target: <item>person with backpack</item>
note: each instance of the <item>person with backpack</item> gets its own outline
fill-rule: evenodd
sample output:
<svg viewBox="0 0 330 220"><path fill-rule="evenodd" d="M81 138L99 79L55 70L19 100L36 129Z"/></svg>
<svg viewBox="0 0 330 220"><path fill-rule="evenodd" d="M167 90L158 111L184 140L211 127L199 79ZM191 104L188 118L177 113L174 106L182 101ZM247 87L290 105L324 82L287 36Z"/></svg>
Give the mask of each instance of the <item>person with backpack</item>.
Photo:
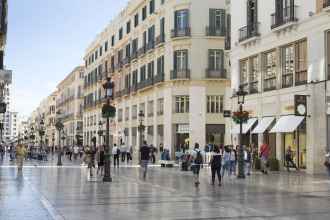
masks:
<svg viewBox="0 0 330 220"><path fill-rule="evenodd" d="M120 150L116 144L115 143L112 149L112 153L114 162L114 167L116 167L116 164L118 168L119 166L119 160Z"/></svg>
<svg viewBox="0 0 330 220"><path fill-rule="evenodd" d="M212 177L212 185L216 184L215 183L215 176L217 175L219 183L219 186L221 186L221 172L222 156L221 154L218 146L214 146L213 149L213 153L212 151L210 162Z"/></svg>
<svg viewBox="0 0 330 220"><path fill-rule="evenodd" d="M244 157L245 169L245 173L248 177L250 175L251 169L252 156L250 148L247 148L245 145L244 148Z"/></svg>
<svg viewBox="0 0 330 220"><path fill-rule="evenodd" d="M197 143L195 143L195 146L193 151L192 152L192 170L194 174L195 184L195 185L197 188L200 183L199 180L199 177L200 169L203 164L203 158L201 150L199 148L199 144Z"/></svg>

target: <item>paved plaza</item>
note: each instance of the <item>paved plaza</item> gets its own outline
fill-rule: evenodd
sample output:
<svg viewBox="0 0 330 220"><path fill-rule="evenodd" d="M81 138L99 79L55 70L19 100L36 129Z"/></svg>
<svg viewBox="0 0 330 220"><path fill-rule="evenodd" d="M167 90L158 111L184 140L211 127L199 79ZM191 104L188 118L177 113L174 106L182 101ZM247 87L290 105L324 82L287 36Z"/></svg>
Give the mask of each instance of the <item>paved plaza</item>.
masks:
<svg viewBox="0 0 330 220"><path fill-rule="evenodd" d="M87 177L86 167L80 167L79 162L72 163L65 160L62 168L55 167L55 161L41 163L36 161L27 162L22 174L18 174L15 165L6 161L0 167L0 220L45 220L50 219L65 220L140 219L148 219L152 220L167 219L278 219L314 219L330 220L330 180L323 176L314 177L299 173L273 173L267 176L256 173L244 180L238 180L234 178L226 178L222 187L210 186L210 169L202 169L200 188L194 188L192 172L183 172L176 168L161 168L157 166L150 168L146 182L142 178L138 167L133 166L123 167L113 170L113 183L104 183L99 179L90 181Z"/></svg>

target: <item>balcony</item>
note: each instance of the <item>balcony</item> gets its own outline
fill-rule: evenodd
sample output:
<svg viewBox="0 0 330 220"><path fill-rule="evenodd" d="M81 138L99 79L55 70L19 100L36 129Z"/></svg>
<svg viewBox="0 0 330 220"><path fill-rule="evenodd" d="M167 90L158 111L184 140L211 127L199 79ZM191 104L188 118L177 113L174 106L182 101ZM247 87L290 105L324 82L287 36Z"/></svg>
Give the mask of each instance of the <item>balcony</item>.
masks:
<svg viewBox="0 0 330 220"><path fill-rule="evenodd" d="M298 21L298 19L296 15L298 6L291 6L283 8L281 12L278 12L271 14L271 29L274 30L274 29L276 30L286 28L289 26L290 26Z"/></svg>
<svg viewBox="0 0 330 220"><path fill-rule="evenodd" d="M211 69L207 68L209 69L206 69L206 78L211 79L226 79L226 69L221 69L217 70Z"/></svg>
<svg viewBox="0 0 330 220"><path fill-rule="evenodd" d="M171 30L171 38L187 37L190 37L191 35L191 31L190 27L186 27L186 28L175 29Z"/></svg>
<svg viewBox="0 0 330 220"><path fill-rule="evenodd" d="M139 82L138 87L138 89L143 89L152 85L153 85L153 78L147 78L149 79L145 79L144 81Z"/></svg>
<svg viewBox="0 0 330 220"><path fill-rule="evenodd" d="M133 51L131 57L131 61L133 61L138 58L138 52L137 51Z"/></svg>
<svg viewBox="0 0 330 220"><path fill-rule="evenodd" d="M134 83L136 84L132 84L131 88L130 86L130 91L133 92L137 92L138 88L138 83Z"/></svg>
<svg viewBox="0 0 330 220"><path fill-rule="evenodd" d="M324 0L323 5L323 10L327 12L330 12L330 0Z"/></svg>
<svg viewBox="0 0 330 220"><path fill-rule="evenodd" d="M256 24L251 24L247 26L245 26L239 29L239 42L242 43L246 43L254 40L258 37L260 36L259 31L259 23L254 23Z"/></svg>
<svg viewBox="0 0 330 220"><path fill-rule="evenodd" d="M277 82L276 82L277 80L276 75L275 77L271 77L271 78L264 79L264 92L270 91L272 90L276 90L276 86Z"/></svg>
<svg viewBox="0 0 330 220"><path fill-rule="evenodd" d="M171 70L170 79L173 80L180 79L185 80L189 80L190 78L190 70L188 69L184 69L180 70Z"/></svg>
<svg viewBox="0 0 330 220"><path fill-rule="evenodd" d="M164 82L164 73L159 73L161 74L156 74L158 75L154 76L154 83L156 84L157 83Z"/></svg>
<svg viewBox="0 0 330 220"><path fill-rule="evenodd" d="M223 28L211 27L207 26L206 29L206 36L217 37L224 37L225 35L225 29Z"/></svg>
<svg viewBox="0 0 330 220"><path fill-rule="evenodd" d="M115 92L115 97L118 98L122 97L122 91L119 91Z"/></svg>
<svg viewBox="0 0 330 220"><path fill-rule="evenodd" d="M153 40L151 41L149 41L146 46L146 51L149 51L154 49L155 47L155 41Z"/></svg>
<svg viewBox="0 0 330 220"><path fill-rule="evenodd" d="M139 48L137 53L138 57L144 56L142 55L145 55L146 51L146 46L141 47L140 50Z"/></svg>
<svg viewBox="0 0 330 220"><path fill-rule="evenodd" d="M293 86L293 74L286 74L282 76L282 88L288 88Z"/></svg>
<svg viewBox="0 0 330 220"><path fill-rule="evenodd" d="M165 44L165 36L166 35L162 34L156 37L156 44L155 42L156 46L159 46L163 44L164 42Z"/></svg>
<svg viewBox="0 0 330 220"><path fill-rule="evenodd" d="M129 55L128 57L125 57L122 62L124 66L130 64L131 59L130 59Z"/></svg>
<svg viewBox="0 0 330 220"><path fill-rule="evenodd" d="M122 91L122 94L123 96L131 94L130 93L130 87L126 88Z"/></svg>

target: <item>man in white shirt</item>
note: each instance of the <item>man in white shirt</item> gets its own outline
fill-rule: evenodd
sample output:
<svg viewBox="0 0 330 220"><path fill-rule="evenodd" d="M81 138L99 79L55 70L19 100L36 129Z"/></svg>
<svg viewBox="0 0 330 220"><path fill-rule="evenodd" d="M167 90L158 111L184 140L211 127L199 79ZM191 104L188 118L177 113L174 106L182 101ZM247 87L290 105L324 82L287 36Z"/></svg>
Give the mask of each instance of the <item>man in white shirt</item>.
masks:
<svg viewBox="0 0 330 220"><path fill-rule="evenodd" d="M120 151L116 144L115 143L112 149L112 153L114 162L114 167L116 167L116 163L118 168L119 166L119 157Z"/></svg>

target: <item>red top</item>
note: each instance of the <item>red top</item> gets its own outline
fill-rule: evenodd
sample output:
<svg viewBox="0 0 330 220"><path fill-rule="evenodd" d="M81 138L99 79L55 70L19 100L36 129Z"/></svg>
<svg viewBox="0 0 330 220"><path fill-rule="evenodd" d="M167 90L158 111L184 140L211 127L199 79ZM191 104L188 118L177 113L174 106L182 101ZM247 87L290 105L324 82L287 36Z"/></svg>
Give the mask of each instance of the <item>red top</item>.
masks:
<svg viewBox="0 0 330 220"><path fill-rule="evenodd" d="M268 157L270 153L270 149L268 145L266 144L262 144L261 147L260 152L261 156L265 157L269 158Z"/></svg>

